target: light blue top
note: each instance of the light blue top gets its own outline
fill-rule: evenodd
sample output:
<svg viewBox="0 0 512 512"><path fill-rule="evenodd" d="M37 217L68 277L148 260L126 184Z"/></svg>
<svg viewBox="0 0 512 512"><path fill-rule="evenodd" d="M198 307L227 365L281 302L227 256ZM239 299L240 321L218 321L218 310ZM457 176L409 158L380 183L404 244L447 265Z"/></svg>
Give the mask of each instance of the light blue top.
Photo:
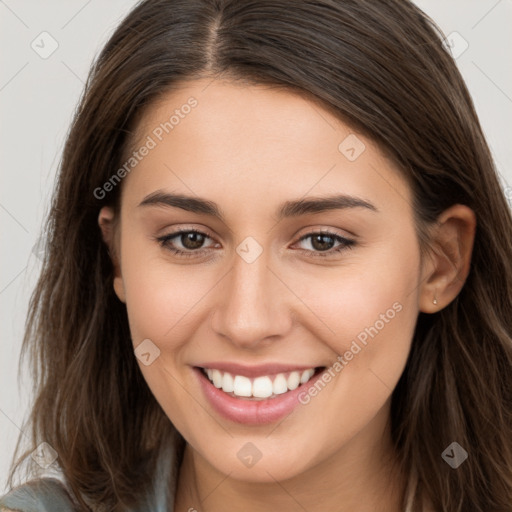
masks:
<svg viewBox="0 0 512 512"><path fill-rule="evenodd" d="M75 499L67 489L63 478L44 477L29 481L15 488L0 498L0 508L12 509L17 512L76 512L79 508ZM171 444L160 455L153 485L147 494L135 508L131 508L126 512L174 512L174 504L180 460L177 456L178 452L176 444Z"/></svg>

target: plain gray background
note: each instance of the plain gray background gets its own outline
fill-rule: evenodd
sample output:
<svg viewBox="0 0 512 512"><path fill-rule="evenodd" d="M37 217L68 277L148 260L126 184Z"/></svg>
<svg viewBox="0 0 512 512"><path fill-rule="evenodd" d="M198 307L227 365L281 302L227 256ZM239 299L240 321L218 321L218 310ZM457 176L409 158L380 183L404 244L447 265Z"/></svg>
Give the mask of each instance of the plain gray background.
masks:
<svg viewBox="0 0 512 512"><path fill-rule="evenodd" d="M1 334L0 371L0 495L6 490L5 482L15 444L26 416L30 397L30 380L26 377L18 382L18 360L28 302L40 268L36 244L48 206L56 170L67 131L92 60L122 18L136 2L132 0L47 0L43 2L35 0L0 0L0 39L2 49L0 71L1 144L0 225L1 232L0 315ZM452 44L457 63L467 83L499 170L503 186L512 203L512 150L510 140L512 121L512 62L509 55L512 45L512 0L416 0L417 4L436 21ZM47 55L57 45L55 52Z"/></svg>

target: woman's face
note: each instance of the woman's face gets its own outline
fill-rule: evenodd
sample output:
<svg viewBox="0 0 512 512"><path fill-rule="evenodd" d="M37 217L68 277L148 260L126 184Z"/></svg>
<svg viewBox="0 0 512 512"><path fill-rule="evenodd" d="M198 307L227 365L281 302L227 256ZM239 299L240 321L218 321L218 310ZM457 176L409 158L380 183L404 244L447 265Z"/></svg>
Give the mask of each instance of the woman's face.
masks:
<svg viewBox="0 0 512 512"><path fill-rule="evenodd" d="M119 273L114 282L119 298L126 303L133 343L143 376L167 415L204 463L216 471L249 481L283 480L336 460L369 460L387 449L390 396L406 364L418 312L422 271L413 215L411 190L392 163L370 142L315 103L288 91L216 81L193 81L172 92L147 111L137 129L136 154L125 168L119 230Z"/></svg>

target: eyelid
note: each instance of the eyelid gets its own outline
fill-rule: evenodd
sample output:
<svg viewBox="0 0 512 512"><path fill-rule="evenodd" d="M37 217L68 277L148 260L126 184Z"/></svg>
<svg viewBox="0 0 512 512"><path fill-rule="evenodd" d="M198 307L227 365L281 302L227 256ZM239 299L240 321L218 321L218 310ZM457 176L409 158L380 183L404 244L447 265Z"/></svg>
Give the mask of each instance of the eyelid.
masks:
<svg viewBox="0 0 512 512"><path fill-rule="evenodd" d="M180 234L191 232L195 232L199 234L203 235L211 239L215 240L216 238L208 228L202 226L198 227L194 226L181 225L173 231L165 232L164 234L153 237L156 239L168 238L166 239L171 238Z"/></svg>
<svg viewBox="0 0 512 512"><path fill-rule="evenodd" d="M338 236L347 240L351 239L355 242L358 238L356 234L351 232L345 229L343 231L339 228L331 227L327 227L324 225L308 225L307 227L299 230L294 236L298 236L300 240L305 236L322 233L333 236Z"/></svg>

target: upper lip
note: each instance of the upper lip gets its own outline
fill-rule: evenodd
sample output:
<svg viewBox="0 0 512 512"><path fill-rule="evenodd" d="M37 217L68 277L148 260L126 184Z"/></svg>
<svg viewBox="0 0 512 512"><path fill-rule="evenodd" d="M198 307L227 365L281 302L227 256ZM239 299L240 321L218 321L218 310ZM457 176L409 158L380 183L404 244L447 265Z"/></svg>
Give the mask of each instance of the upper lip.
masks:
<svg viewBox="0 0 512 512"><path fill-rule="evenodd" d="M302 371L313 368L316 368L320 365L313 365L270 363L250 366L232 362L204 362L206 363L196 364L197 367L205 369L216 369L222 371L228 372L233 375L239 375L251 378L261 376L298 371Z"/></svg>

